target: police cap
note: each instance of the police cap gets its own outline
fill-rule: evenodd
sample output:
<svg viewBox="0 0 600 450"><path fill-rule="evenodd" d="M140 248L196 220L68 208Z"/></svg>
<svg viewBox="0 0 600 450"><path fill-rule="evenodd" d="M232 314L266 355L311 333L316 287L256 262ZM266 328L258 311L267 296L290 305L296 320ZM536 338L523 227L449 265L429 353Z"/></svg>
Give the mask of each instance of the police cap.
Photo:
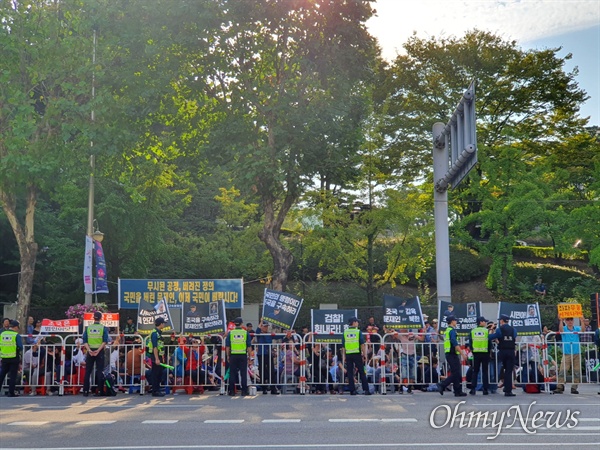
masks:
<svg viewBox="0 0 600 450"><path fill-rule="evenodd" d="M477 319L477 323L479 324L481 322L486 322L487 324L487 319L486 321L485 317L481 316L480 315Z"/></svg>
<svg viewBox="0 0 600 450"><path fill-rule="evenodd" d="M102 312L98 311L96 311L93 316L94 318L94 320L101 320L102 318Z"/></svg>
<svg viewBox="0 0 600 450"><path fill-rule="evenodd" d="M348 319L348 324L351 324L355 322L360 322L358 318L356 317L352 317Z"/></svg>
<svg viewBox="0 0 600 450"><path fill-rule="evenodd" d="M243 320L242 317L238 317L234 319L234 323L235 325L239 325L243 324Z"/></svg>
<svg viewBox="0 0 600 450"><path fill-rule="evenodd" d="M159 317L155 319L155 326L158 326L167 322L166 321L163 317Z"/></svg>
<svg viewBox="0 0 600 450"><path fill-rule="evenodd" d="M14 328L15 327L19 327L20 325L20 323L16 320L11 320L10 323L10 327Z"/></svg>
<svg viewBox="0 0 600 450"><path fill-rule="evenodd" d="M504 314L502 314L499 319L500 320L507 321L507 323L510 319L510 317L508 315Z"/></svg>
<svg viewBox="0 0 600 450"><path fill-rule="evenodd" d="M453 315L451 315L446 318L447 323L450 323L457 320L455 316Z"/></svg>

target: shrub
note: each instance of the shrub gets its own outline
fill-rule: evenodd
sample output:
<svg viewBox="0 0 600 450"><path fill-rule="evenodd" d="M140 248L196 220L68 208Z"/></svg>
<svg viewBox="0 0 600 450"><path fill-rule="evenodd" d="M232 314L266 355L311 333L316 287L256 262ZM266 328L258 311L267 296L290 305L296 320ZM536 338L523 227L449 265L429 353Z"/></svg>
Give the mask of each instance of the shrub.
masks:
<svg viewBox="0 0 600 450"><path fill-rule="evenodd" d="M524 262L519 262L514 264L514 277L515 281L511 286L511 293L525 300L529 298L533 298L533 286L537 278L541 277L547 288L546 303L556 304L563 301L568 298L574 299L583 304L588 303L590 293L597 292L600 288L600 281L588 274L577 269L549 264L539 264Z"/></svg>
<svg viewBox="0 0 600 450"><path fill-rule="evenodd" d="M450 248L450 274L452 282L464 282L472 280L486 274L489 269L489 261L485 258L479 255L475 250L459 245L452 245ZM436 280L436 267L434 263L427 271L424 277L428 282L435 284Z"/></svg>

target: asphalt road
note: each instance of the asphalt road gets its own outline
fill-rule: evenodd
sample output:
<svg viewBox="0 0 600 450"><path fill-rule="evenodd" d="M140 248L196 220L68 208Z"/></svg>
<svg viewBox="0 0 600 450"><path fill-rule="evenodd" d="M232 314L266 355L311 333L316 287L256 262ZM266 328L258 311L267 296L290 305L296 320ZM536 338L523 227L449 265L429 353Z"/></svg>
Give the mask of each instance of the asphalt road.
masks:
<svg viewBox="0 0 600 450"><path fill-rule="evenodd" d="M580 395L520 394L512 399L497 395L456 398L447 392L443 397L436 393L395 394L366 396L334 395L260 395L253 397L229 397L211 393L200 395L172 395L161 398L122 394L113 398L85 398L81 396L0 398L0 448L5 449L196 449L387 448L423 448L431 447L466 448L482 446L497 447L544 447L560 445L561 449L600 448L600 403L599 386L580 386ZM477 418L476 412L487 415Z"/></svg>

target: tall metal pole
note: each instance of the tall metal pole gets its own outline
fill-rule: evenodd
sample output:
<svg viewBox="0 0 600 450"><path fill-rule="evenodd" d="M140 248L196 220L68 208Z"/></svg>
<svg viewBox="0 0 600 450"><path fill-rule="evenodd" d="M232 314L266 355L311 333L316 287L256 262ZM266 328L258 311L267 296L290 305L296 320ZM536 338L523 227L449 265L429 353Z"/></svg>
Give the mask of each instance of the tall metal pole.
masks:
<svg viewBox="0 0 600 450"><path fill-rule="evenodd" d="M89 184L88 209L87 230L87 235L92 239L93 233L94 207L94 181L95 159L94 155L90 155L90 166L91 168ZM85 293L85 305L92 305L92 293Z"/></svg>
<svg viewBox="0 0 600 450"><path fill-rule="evenodd" d="M447 188L440 191L434 188L434 210L435 232L436 256L436 270L437 292L438 301L451 301L450 267L449 252L448 200ZM434 183L444 177L448 171L449 166L448 151L448 144L443 137L445 127L444 123L438 122L433 125L433 161Z"/></svg>
<svg viewBox="0 0 600 450"><path fill-rule="evenodd" d="M88 207L87 230L87 236L92 237L94 232L93 228L94 214L94 183L95 161L95 157L93 153L93 141L90 141L91 152L90 159L90 168L91 166L89 185ZM92 101L95 97L95 71L96 49L96 30L93 31L93 45L92 66L93 70L92 75ZM85 293L85 305L92 305L92 293ZM92 109L91 114L91 122L93 123L95 119L94 111Z"/></svg>

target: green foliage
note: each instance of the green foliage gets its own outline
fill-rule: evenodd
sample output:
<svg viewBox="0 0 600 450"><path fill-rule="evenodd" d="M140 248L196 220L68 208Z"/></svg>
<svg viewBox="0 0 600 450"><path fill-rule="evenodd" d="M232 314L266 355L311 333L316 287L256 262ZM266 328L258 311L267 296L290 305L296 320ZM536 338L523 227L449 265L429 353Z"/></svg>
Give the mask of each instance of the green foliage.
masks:
<svg viewBox="0 0 600 450"><path fill-rule="evenodd" d="M475 250L459 245L450 245L450 269L452 282L465 282L473 280L480 277L488 272L489 266L489 260L479 255ZM435 264L426 272L425 278L431 283L435 284L436 280L436 269Z"/></svg>
<svg viewBox="0 0 600 450"><path fill-rule="evenodd" d="M523 263L516 263L514 270L516 282L511 286L510 293L519 301L525 302L534 298L533 287L538 277L542 279L547 288L547 294L543 301L552 304L563 302L567 299L573 299L583 304L589 302L589 295L593 292L597 292L600 288L600 282L592 276L574 268L547 264Z"/></svg>
<svg viewBox="0 0 600 450"><path fill-rule="evenodd" d="M513 256L516 258L534 258L549 259L555 257L554 248L552 247L544 247L522 246L514 246L513 249Z"/></svg>
<svg viewBox="0 0 600 450"><path fill-rule="evenodd" d="M463 186L451 192L452 220L457 241L473 246L474 229L481 231L480 255L465 248L451 248L452 281L473 280L488 270L488 285L504 295L528 298L533 278L541 273L548 282L549 298L584 298L586 290L597 289L592 277L514 265L513 258L569 257L578 251L594 267L600 267L599 206L600 150L595 130L587 130L575 111L586 96L577 86L575 73L566 73L557 49L527 51L490 33L473 31L461 38L408 39L405 52L389 65L376 59L376 48L364 25L372 14L370 2L317 0L308 2L273 1L67 0L35 2L0 2L0 206L0 271L21 274L22 284L33 288L32 299L41 306L77 303L82 295L81 266L89 184L89 154L96 154L96 218L103 233L111 292L106 301L115 304L117 277L232 278L260 279L272 274L277 287L285 287L289 267L302 283L291 287L313 301L375 305L381 292L403 283L417 284L425 294L432 279L431 123L445 119L472 78L477 78L479 163ZM552 243L552 249L514 248L515 239L528 237ZM0 298L16 300L15 287L1 281ZM353 283L351 288L336 291L338 280ZM18 300L26 302L31 292L22 289ZM92 64L94 29L96 34L96 62Z"/></svg>

